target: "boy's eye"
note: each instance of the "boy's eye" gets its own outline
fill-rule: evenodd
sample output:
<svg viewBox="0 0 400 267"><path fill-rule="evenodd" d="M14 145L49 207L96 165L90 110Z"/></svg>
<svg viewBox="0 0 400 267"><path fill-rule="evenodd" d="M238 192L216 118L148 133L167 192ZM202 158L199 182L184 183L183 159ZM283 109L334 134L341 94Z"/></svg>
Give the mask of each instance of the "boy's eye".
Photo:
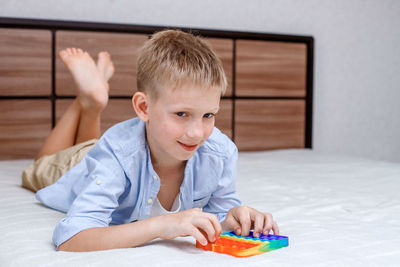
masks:
<svg viewBox="0 0 400 267"><path fill-rule="evenodd" d="M206 118L211 118L215 115L211 113L207 113L203 116Z"/></svg>
<svg viewBox="0 0 400 267"><path fill-rule="evenodd" d="M180 117L184 117L187 116L186 112L177 112L176 115Z"/></svg>

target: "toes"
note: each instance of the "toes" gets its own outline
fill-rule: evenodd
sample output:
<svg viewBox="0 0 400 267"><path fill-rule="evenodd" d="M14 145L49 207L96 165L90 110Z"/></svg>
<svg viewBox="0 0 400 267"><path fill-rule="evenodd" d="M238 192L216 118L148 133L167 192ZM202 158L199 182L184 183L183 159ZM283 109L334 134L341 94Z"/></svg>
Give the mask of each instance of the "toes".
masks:
<svg viewBox="0 0 400 267"><path fill-rule="evenodd" d="M113 75L114 69L113 63L112 63L110 54L107 52L103 51L98 54L98 57L97 66L99 70L104 77L106 81Z"/></svg>
<svg viewBox="0 0 400 267"><path fill-rule="evenodd" d="M109 53L107 52L103 52L105 51L101 52L98 55L98 63L99 63L102 64L100 63L106 64L104 63L110 61L110 57L111 58Z"/></svg>
<svg viewBox="0 0 400 267"><path fill-rule="evenodd" d="M68 56L68 51L66 50L62 50L59 52L59 56L62 58L64 58Z"/></svg>
<svg viewBox="0 0 400 267"><path fill-rule="evenodd" d="M99 53L98 56L100 58L110 58L110 54L108 52L104 51L103 51Z"/></svg>
<svg viewBox="0 0 400 267"><path fill-rule="evenodd" d="M65 49L60 51L59 54L60 56L64 58L68 56L75 56L86 55L90 55L87 52L79 48L67 48Z"/></svg>

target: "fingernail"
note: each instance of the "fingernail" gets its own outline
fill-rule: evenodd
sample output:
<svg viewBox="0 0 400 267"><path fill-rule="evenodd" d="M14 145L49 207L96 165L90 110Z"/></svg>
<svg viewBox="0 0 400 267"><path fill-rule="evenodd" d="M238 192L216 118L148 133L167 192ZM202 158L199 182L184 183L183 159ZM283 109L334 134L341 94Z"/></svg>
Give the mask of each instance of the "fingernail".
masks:
<svg viewBox="0 0 400 267"><path fill-rule="evenodd" d="M254 233L254 237L258 238L259 237L259 233Z"/></svg>

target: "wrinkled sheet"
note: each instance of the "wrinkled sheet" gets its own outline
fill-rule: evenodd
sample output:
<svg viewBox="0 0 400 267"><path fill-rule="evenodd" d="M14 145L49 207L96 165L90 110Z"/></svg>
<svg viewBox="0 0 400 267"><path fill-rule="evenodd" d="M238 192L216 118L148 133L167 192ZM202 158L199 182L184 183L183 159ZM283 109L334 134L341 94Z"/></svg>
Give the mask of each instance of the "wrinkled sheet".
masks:
<svg viewBox="0 0 400 267"><path fill-rule="evenodd" d="M0 161L0 266L192 266L370 266L400 266L400 164L334 155L321 154L310 150L301 149L263 152L243 152L239 153L237 188L238 193L244 204L273 214L280 228L281 234L289 236L289 247L247 258L237 258L227 255L204 251L196 248L194 238L188 237L167 241L157 239L140 247L134 248L82 253L56 252L51 240L54 225L65 215L45 207L36 200L33 193L20 187L22 171L32 160Z"/></svg>

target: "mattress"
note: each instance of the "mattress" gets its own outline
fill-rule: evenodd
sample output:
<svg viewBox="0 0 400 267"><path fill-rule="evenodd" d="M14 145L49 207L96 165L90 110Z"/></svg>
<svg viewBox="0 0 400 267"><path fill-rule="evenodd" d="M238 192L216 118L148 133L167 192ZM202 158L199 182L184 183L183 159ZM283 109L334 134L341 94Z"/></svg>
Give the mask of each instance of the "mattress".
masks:
<svg viewBox="0 0 400 267"><path fill-rule="evenodd" d="M33 193L20 187L22 171L32 160L0 161L0 266L196 266L292 266L400 266L400 164L336 155L318 153L311 150L300 149L263 152L239 152L237 187L239 196L244 204L273 214L280 228L280 234L289 237L289 246L263 254L247 258L238 258L228 255L197 249L193 237L178 238L169 241L157 239L145 245L134 248L92 252L57 252L52 242L52 232L57 222L64 217L63 213L45 207L36 200Z"/></svg>

